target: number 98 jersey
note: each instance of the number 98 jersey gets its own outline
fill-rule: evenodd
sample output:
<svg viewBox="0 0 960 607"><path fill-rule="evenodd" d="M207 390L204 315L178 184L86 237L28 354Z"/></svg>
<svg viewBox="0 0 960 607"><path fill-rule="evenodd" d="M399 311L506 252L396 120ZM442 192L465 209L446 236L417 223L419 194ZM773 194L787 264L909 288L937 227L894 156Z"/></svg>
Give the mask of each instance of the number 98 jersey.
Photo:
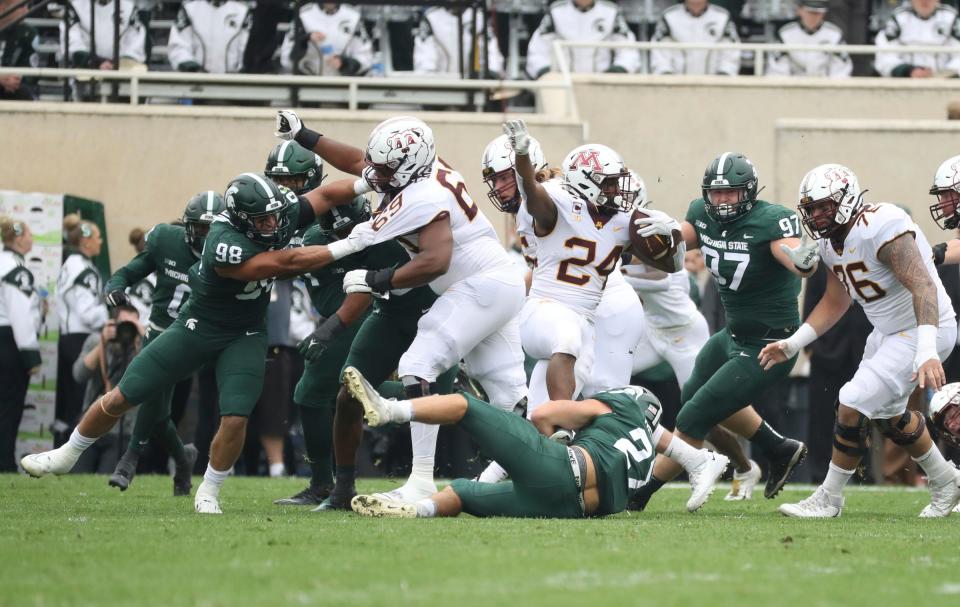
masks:
<svg viewBox="0 0 960 607"><path fill-rule="evenodd" d="M763 337L769 329L796 327L799 323L797 300L800 289L800 278L781 264L771 253L771 241L801 236L798 216L792 209L760 200L756 201L752 210L733 221L722 223L716 221L707 214L703 198L692 201L685 219L694 227L706 266L717 281L730 332L737 337Z"/></svg>

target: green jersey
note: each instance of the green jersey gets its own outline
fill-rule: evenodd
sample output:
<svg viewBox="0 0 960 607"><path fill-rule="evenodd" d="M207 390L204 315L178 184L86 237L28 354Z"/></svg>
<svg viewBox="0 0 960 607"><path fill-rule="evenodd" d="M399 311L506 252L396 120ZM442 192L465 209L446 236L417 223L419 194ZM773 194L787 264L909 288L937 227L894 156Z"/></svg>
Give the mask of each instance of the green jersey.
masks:
<svg viewBox="0 0 960 607"><path fill-rule="evenodd" d="M800 236L800 224L796 213L780 205L758 200L751 211L731 222L721 224L708 216L703 198L692 201L685 218L695 229L698 245L703 253L705 264L717 281L730 332L736 336L762 337L770 330L800 325L797 301L800 289L800 278L782 265L773 255L770 249L770 242L784 238Z"/></svg>
<svg viewBox="0 0 960 607"><path fill-rule="evenodd" d="M153 272L156 276L156 283L150 296L151 308L149 323L162 330L167 328L177 317L190 295L189 270L197 262L197 258L187 241L185 230L182 226L158 224L145 235L145 248L127 264L116 271L111 277L106 286L107 293L114 290L131 288L140 289L151 286L144 279Z"/></svg>
<svg viewBox="0 0 960 607"><path fill-rule="evenodd" d="M641 388L630 386L594 394L591 398L602 402L612 409L611 413L598 416L587 426L578 430L572 444L583 448L591 455L596 473L600 502L596 515L613 514L624 510L631 495L648 482L652 472L655 453L650 426L647 416L650 409L652 419L659 419L660 404L653 395Z"/></svg>
<svg viewBox="0 0 960 607"><path fill-rule="evenodd" d="M191 297L181 314L230 330L239 330L262 327L265 323L266 312L275 278L252 281L242 281L221 276L216 271L216 267L227 267L239 265L260 253L286 248L291 238L269 245L256 242L240 232L230 223L225 214L221 214L211 225L205 241L200 263L193 266L190 271ZM301 228L301 205L307 203L298 202L288 205L287 212L291 227Z"/></svg>
<svg viewBox="0 0 960 607"><path fill-rule="evenodd" d="M339 308L345 297L342 287L343 277L347 272L357 269L365 269L374 270L401 266L411 259L401 245L395 241L391 240L368 247L357 253L345 257L331 264L303 276L313 304L321 316L328 317ZM401 295L391 294L389 299L375 298L374 310L381 313L388 312L392 313L411 311L418 317L427 309L431 307L437 296L427 285L408 290ZM303 233L301 246L326 245L336 240L316 224L311 226Z"/></svg>

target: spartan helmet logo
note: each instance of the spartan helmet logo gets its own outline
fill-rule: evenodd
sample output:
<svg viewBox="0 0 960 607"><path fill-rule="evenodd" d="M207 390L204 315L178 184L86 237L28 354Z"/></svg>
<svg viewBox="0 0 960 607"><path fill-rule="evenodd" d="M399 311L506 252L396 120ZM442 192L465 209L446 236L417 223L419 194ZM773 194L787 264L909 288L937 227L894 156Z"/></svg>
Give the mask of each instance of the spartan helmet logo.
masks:
<svg viewBox="0 0 960 607"><path fill-rule="evenodd" d="M599 152L593 149L581 150L570 164L570 169L574 169L578 167L586 168L593 171L602 171L602 166L599 160Z"/></svg>
<svg viewBox="0 0 960 607"><path fill-rule="evenodd" d="M198 321L194 318L190 318L186 320L185 324L186 328L192 331L195 331L197 322Z"/></svg>

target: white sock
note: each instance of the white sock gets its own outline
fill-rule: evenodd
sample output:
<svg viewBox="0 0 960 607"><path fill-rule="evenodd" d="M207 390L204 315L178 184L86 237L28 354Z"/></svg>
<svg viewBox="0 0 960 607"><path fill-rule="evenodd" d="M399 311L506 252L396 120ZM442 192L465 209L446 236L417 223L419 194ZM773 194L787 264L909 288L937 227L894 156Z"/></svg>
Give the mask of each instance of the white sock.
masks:
<svg viewBox="0 0 960 607"><path fill-rule="evenodd" d="M433 482L435 451L439 426L431 424L425 424L417 422L410 422L412 450L412 468L410 480L419 480Z"/></svg>
<svg viewBox="0 0 960 607"><path fill-rule="evenodd" d="M65 445L70 451L72 451L79 455L96 442L97 438L91 438L83 436L75 427Z"/></svg>
<svg viewBox="0 0 960 607"><path fill-rule="evenodd" d="M427 518L435 517L437 512L437 505L431 498L424 498L415 503L418 517Z"/></svg>
<svg viewBox="0 0 960 607"><path fill-rule="evenodd" d="M821 486L831 495L840 496L845 486L856 470L846 470L830 462L828 468L828 472Z"/></svg>
<svg viewBox="0 0 960 607"><path fill-rule="evenodd" d="M483 483L497 483L507 477L507 472L501 465L494 461L490 463L484 471L478 476L478 482Z"/></svg>
<svg viewBox="0 0 960 607"><path fill-rule="evenodd" d="M654 429L652 433L653 445L658 445L662 436L663 436L665 430L662 426L658 424Z"/></svg>
<svg viewBox="0 0 960 607"><path fill-rule="evenodd" d="M400 400L395 402L387 401L387 402L391 412L391 421L398 423L405 423L413 420L413 415L412 402L409 400Z"/></svg>
<svg viewBox="0 0 960 607"><path fill-rule="evenodd" d="M929 485L942 485L954 480L956 474L956 470L952 464L946 460L935 444L930 449L918 458L912 458L926 473Z"/></svg>
<svg viewBox="0 0 960 607"><path fill-rule="evenodd" d="M704 461L706 455L700 450L695 448L681 439L673 436L667 447L664 451L663 455L677 462L687 470L691 470Z"/></svg>
<svg viewBox="0 0 960 607"><path fill-rule="evenodd" d="M223 471L216 471L209 462L204 475L204 479L201 488L198 488L198 494L202 488L206 494L210 494L214 496L218 496L221 487L230 473L230 469Z"/></svg>
<svg viewBox="0 0 960 607"><path fill-rule="evenodd" d="M283 462L275 463L269 465L269 473L270 477L281 477L285 476L286 471Z"/></svg>

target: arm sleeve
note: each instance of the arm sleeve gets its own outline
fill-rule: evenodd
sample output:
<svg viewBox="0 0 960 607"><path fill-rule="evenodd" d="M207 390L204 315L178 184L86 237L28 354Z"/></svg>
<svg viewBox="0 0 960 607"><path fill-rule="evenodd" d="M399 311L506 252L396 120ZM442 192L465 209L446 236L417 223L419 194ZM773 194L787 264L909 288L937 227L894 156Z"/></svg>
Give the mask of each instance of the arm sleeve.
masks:
<svg viewBox="0 0 960 607"><path fill-rule="evenodd" d="M613 64L624 69L627 73L634 73L638 71L641 63L640 58L640 52L634 48L620 48L615 51L613 59ZM613 41L635 41L636 37L628 26L621 12L618 12L615 18L612 33L609 39Z"/></svg>
<svg viewBox="0 0 960 607"><path fill-rule="evenodd" d="M300 197L298 202L299 206L297 220L298 229L302 229L307 227L315 221L316 217L315 211L310 203L306 200Z"/></svg>
<svg viewBox="0 0 960 607"><path fill-rule="evenodd" d="M543 18L540 24L531 36L529 44L525 71L533 79L537 79L549 70L551 66L551 44L557 38L551 16L548 12Z"/></svg>
<svg viewBox="0 0 960 607"><path fill-rule="evenodd" d="M373 46L362 20L358 19L353 35L347 43L341 53L341 57L343 64L340 71L342 75L352 75L361 74L370 69L373 57Z"/></svg>
<svg viewBox="0 0 960 607"><path fill-rule="evenodd" d="M32 290L32 276L25 270L20 270L0 283L0 299L4 304L11 326L16 344L25 367L29 369L40 364L39 346L30 299L24 289Z"/></svg>
<svg viewBox="0 0 960 607"><path fill-rule="evenodd" d="M140 20L137 10L133 9L121 37L120 44L121 49L119 54L121 58L129 58L140 63L146 63L146 41L147 33L146 28Z"/></svg>
<svg viewBox="0 0 960 607"><path fill-rule="evenodd" d="M98 329L102 327L108 318L108 312L106 306L100 299L100 294L95 292L87 285L78 280L64 295L64 300L74 313L82 319L85 325Z"/></svg>
<svg viewBox="0 0 960 607"><path fill-rule="evenodd" d="M414 72L419 73L433 73L439 71L439 63L437 43L428 20L424 14L421 19L414 37L413 64Z"/></svg>
<svg viewBox="0 0 960 607"><path fill-rule="evenodd" d="M677 64L682 64L682 55L681 51L658 49L650 50L651 72L655 74L671 74L682 72L682 68ZM665 17L661 17L656 24L651 40L654 42L674 42L671 34L669 25Z"/></svg>
<svg viewBox="0 0 960 607"><path fill-rule="evenodd" d="M88 32L82 28L79 17L76 13L72 5L68 4L66 8L68 12L68 22L69 28L64 37L63 22L60 23L61 41L61 47L65 49L65 39L69 37L69 49L71 56L70 58L75 67L87 67L76 64L84 57L88 57L90 52L90 42Z"/></svg>
<svg viewBox="0 0 960 607"><path fill-rule="evenodd" d="M876 53L874 64L875 69L884 77L909 77L910 66L902 54L894 52ZM878 33L875 39L875 46L879 49L891 48L899 45L900 28L895 19L891 17L883 30Z"/></svg>
<svg viewBox="0 0 960 607"><path fill-rule="evenodd" d="M717 73L732 76L739 74L741 52L737 49L720 52L718 58ZM724 35L720 38L720 42L725 43L739 43L740 39L736 31L736 26L732 20L728 20L724 30Z"/></svg>
<svg viewBox="0 0 960 607"><path fill-rule="evenodd" d="M280 49L280 62L281 66L285 72L291 72L295 61L299 59L303 49L299 49L298 41L295 36L297 32L304 32L302 25L297 23L299 20L295 18L291 22L288 30L282 42ZM298 56L294 56L295 50L298 51Z"/></svg>
<svg viewBox="0 0 960 607"><path fill-rule="evenodd" d="M787 76L791 75L789 53L776 51L765 53L766 64L764 66L764 74L771 76ZM775 38L774 43L783 45L784 41L779 30Z"/></svg>
<svg viewBox="0 0 960 607"><path fill-rule="evenodd" d="M173 26L170 28L168 42L168 58L171 65L174 69L179 69L182 65L190 63L200 64L194 50L194 34L189 15L184 7L181 7Z"/></svg>
<svg viewBox="0 0 960 607"><path fill-rule="evenodd" d="M88 336L83 345L81 352L73 364L72 373L74 380L79 383L85 383L92 377L95 370L88 369L85 365L83 360L96 346L99 342L100 338L100 333L93 333Z"/></svg>

